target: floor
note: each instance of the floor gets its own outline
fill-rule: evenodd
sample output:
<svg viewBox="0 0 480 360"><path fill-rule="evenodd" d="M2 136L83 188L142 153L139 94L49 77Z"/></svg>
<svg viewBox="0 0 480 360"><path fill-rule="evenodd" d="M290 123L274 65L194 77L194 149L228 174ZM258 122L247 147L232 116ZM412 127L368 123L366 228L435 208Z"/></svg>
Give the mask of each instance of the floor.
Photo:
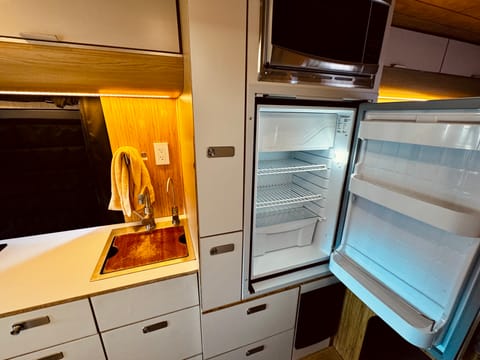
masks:
<svg viewBox="0 0 480 360"><path fill-rule="evenodd" d="M329 347L313 354L311 354L301 359L302 360L343 360L342 358L337 352L334 347Z"/></svg>

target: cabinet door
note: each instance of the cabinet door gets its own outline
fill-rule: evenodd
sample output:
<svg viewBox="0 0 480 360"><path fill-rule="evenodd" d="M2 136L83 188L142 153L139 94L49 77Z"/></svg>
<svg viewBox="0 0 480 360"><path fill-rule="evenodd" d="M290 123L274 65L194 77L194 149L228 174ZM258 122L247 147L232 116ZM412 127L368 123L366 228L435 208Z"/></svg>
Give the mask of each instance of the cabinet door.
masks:
<svg viewBox="0 0 480 360"><path fill-rule="evenodd" d="M439 72L441 67L443 58L447 45L448 39L398 28L392 27L390 30L388 39L386 43L384 62L384 66L395 66L404 67L409 69L433 72Z"/></svg>
<svg viewBox="0 0 480 360"><path fill-rule="evenodd" d="M242 249L242 231L236 233L228 234L205 238L200 238L200 274L202 309L204 311L227 304L240 301L241 295Z"/></svg>
<svg viewBox="0 0 480 360"><path fill-rule="evenodd" d="M469 77L475 76L476 77L480 76L480 46L458 41L450 40L448 46L441 72L443 73Z"/></svg>
<svg viewBox="0 0 480 360"><path fill-rule="evenodd" d="M26 353L83 337L96 334L96 328L88 299L84 299L77 301L63 304L6 317L0 319L0 358L3 359Z"/></svg>
<svg viewBox="0 0 480 360"><path fill-rule="evenodd" d="M247 345L293 328L295 323L298 295L298 288L293 289L216 311L205 314L202 317L203 343L204 357L209 358L234 349Z"/></svg>
<svg viewBox="0 0 480 360"><path fill-rule="evenodd" d="M153 50L180 53L177 19L176 0L143 0L140 5L136 0L105 1L85 0L66 3L61 0L45 0L41 2L30 0L2 1L2 21L0 25L0 36L21 37L33 39L61 41L73 43L100 45L139 49Z"/></svg>
<svg viewBox="0 0 480 360"><path fill-rule="evenodd" d="M200 330L199 307L195 307L172 313L102 333L105 348L108 359L113 360L152 360L156 359L169 360L175 360L188 358L201 353L201 341Z"/></svg>
<svg viewBox="0 0 480 360"><path fill-rule="evenodd" d="M201 237L242 230L243 192L244 95L245 91L246 16L246 1L228 0L195 0L188 3L191 51L195 138L197 187L198 192L199 230ZM209 147L233 147L234 151L222 156L222 152L217 150L214 157L209 157L208 152Z"/></svg>
<svg viewBox="0 0 480 360"><path fill-rule="evenodd" d="M94 335L83 339L66 343L46 349L32 353L27 355L14 358L16 360L58 360L62 359L69 360L83 360L87 359L98 360L105 359L103 348L98 335Z"/></svg>

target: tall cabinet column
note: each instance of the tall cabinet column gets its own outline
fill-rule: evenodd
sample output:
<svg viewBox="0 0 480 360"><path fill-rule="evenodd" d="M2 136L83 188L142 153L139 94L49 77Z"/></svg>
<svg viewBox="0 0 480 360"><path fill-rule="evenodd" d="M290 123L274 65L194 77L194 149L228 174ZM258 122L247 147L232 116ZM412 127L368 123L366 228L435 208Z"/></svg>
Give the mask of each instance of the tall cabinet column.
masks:
<svg viewBox="0 0 480 360"><path fill-rule="evenodd" d="M196 167L200 245L202 300L203 311L240 300L241 294L241 274L243 207L244 128L246 45L246 21L247 1L229 0L183 0L188 16L188 32L190 47L184 51L190 56L192 79L192 95L195 137Z"/></svg>

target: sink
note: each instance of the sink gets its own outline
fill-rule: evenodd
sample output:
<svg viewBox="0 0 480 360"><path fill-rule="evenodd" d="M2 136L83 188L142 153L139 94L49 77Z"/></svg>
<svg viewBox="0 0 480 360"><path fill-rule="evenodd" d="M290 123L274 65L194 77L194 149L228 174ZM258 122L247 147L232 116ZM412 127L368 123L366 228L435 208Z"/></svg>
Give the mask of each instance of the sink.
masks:
<svg viewBox="0 0 480 360"><path fill-rule="evenodd" d="M195 259L194 253L191 242L185 227L183 225L175 226L160 227L148 232L144 226L128 227L112 230L106 243L93 274L91 280L97 280L130 273L183 262Z"/></svg>

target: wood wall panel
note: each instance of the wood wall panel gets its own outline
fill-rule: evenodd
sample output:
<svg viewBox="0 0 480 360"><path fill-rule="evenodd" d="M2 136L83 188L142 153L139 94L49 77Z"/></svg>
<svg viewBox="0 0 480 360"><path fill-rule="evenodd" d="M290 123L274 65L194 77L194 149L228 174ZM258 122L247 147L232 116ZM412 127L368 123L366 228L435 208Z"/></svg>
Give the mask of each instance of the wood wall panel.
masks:
<svg viewBox="0 0 480 360"><path fill-rule="evenodd" d="M106 50L100 48L34 44L4 41L0 41L0 91L47 92L76 93L161 95L176 97L182 92L183 82L183 57L179 55L135 53Z"/></svg>
<svg viewBox="0 0 480 360"><path fill-rule="evenodd" d="M103 109L111 146L113 152L121 146L134 146L141 152L146 152L148 159L145 163L149 171L154 188L156 200L154 204L155 217L171 216L172 198L166 192L166 185L168 177L173 178L176 201L180 214L184 214L184 193L180 145L177 126L177 101L172 99L100 97ZM153 146L153 142L168 142L170 165L155 165L155 160ZM129 220L137 221L137 217L133 217Z"/></svg>
<svg viewBox="0 0 480 360"><path fill-rule="evenodd" d="M334 338L333 344L338 353L343 359L354 360L358 360L361 350L368 321L375 314L352 293L348 289L345 296L341 319L338 331Z"/></svg>
<svg viewBox="0 0 480 360"><path fill-rule="evenodd" d="M476 44L480 44L480 5L470 0L396 0L394 14L393 13L392 25L403 28L472 43Z"/></svg>

